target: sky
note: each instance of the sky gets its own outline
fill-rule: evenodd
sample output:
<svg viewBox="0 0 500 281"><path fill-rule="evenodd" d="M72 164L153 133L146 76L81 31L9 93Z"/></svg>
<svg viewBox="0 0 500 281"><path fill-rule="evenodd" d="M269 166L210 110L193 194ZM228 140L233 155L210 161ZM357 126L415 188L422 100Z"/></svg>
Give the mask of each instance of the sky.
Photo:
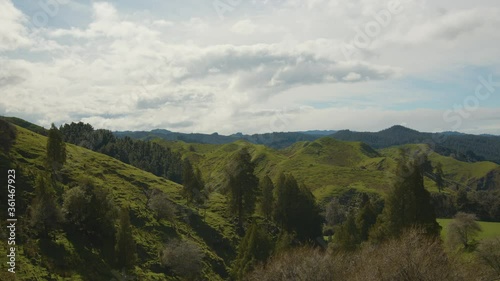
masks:
<svg viewBox="0 0 500 281"><path fill-rule="evenodd" d="M496 0L343 0L172 0L168 1L152 0L91 1L61 0L22 1L0 0L0 115L19 117L46 127L80 121L111 130L138 130L167 129L172 131L228 134L288 131L349 129L359 131L378 131L396 124L427 132L454 131L476 134L500 134L500 2Z"/></svg>

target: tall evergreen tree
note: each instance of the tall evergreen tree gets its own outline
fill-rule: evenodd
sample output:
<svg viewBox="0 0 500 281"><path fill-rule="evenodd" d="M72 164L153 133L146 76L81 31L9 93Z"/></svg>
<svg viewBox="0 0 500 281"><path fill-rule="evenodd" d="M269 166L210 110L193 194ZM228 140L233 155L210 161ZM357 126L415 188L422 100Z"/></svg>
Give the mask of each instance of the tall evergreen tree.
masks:
<svg viewBox="0 0 500 281"><path fill-rule="evenodd" d="M355 221L355 216L351 211L348 215L346 220L339 226L335 232L334 239L334 245L339 249L347 251L351 251L356 249L360 245L361 241L360 233Z"/></svg>
<svg viewBox="0 0 500 281"><path fill-rule="evenodd" d="M296 233L298 239L302 241L313 240L321 235L322 219L320 215L320 211L311 192L304 186L299 186L293 175L287 175L281 174L276 187L276 202L274 210L274 217L276 222L287 231L292 233Z"/></svg>
<svg viewBox="0 0 500 281"><path fill-rule="evenodd" d="M259 182L261 193L262 191L261 210L262 214L268 219L273 216L272 215L274 200L273 194L274 188L274 186L270 178L267 175L263 177L263 179Z"/></svg>
<svg viewBox="0 0 500 281"><path fill-rule="evenodd" d="M48 236L52 231L57 229L62 221L62 214L58 204L56 202L54 189L50 180L44 176L40 175L36 178L35 187L35 196L30 207L30 225L37 234L44 236Z"/></svg>
<svg viewBox="0 0 500 281"><path fill-rule="evenodd" d="M439 191L440 193L444 187L444 177L443 179L444 174L443 172L442 165L439 161L436 165L434 173L435 173L435 181Z"/></svg>
<svg viewBox="0 0 500 281"><path fill-rule="evenodd" d="M199 170L195 170L190 161L186 158L183 162L183 174L182 172L183 178L182 180L183 184L183 193L188 203L192 203L194 201L197 203L201 203L203 200L202 192L204 185Z"/></svg>
<svg viewBox="0 0 500 281"><path fill-rule="evenodd" d="M368 197L364 193L363 200L361 208L358 213L356 217L356 223L359 234L360 241L367 241L369 237L369 233L371 229L376 223L378 213Z"/></svg>
<svg viewBox="0 0 500 281"><path fill-rule="evenodd" d="M376 240L383 240L392 237L399 237L405 228L415 227L420 228L426 233L430 235L439 235L441 228L437 222L435 212L430 199L430 193L425 189L423 175L424 177L423 164L428 163L425 155L417 155L414 159L410 159L403 153L398 164L398 170L397 172L398 180L391 191L386 198L384 209L377 222L377 226L372 236Z"/></svg>
<svg viewBox="0 0 500 281"><path fill-rule="evenodd" d="M248 215L253 213L255 206L255 202L259 183L258 179L254 174L254 169L255 167L251 160L251 156L246 148L243 148L235 154L227 169L229 179L227 185L229 193L229 206L231 211L236 213L238 217L238 222L241 227L242 225L243 219Z"/></svg>
<svg viewBox="0 0 500 281"><path fill-rule="evenodd" d="M16 130L14 126L7 121L2 119L0 119L0 149L2 149L6 154L10 149L15 142L16 134Z"/></svg>
<svg viewBox="0 0 500 281"><path fill-rule="evenodd" d="M62 167L66 161L66 148L65 144L63 140L63 136L60 131L56 128L54 124L52 124L50 129L48 133L47 146L47 163L50 168L54 170L58 170L62 168Z"/></svg>
<svg viewBox="0 0 500 281"><path fill-rule="evenodd" d="M238 280L242 280L244 275L252 270L259 263L265 262L271 254L273 247L273 242L269 234L256 223L255 221L246 233L239 246L237 258L233 264L233 268L231 274L234 279Z"/></svg>
<svg viewBox="0 0 500 281"><path fill-rule="evenodd" d="M117 265L121 268L129 269L133 267L137 259L136 252L136 245L132 235L132 231L131 226L129 212L128 208L122 208L120 213L120 217L119 226L117 231L116 240L115 253L117 261Z"/></svg>

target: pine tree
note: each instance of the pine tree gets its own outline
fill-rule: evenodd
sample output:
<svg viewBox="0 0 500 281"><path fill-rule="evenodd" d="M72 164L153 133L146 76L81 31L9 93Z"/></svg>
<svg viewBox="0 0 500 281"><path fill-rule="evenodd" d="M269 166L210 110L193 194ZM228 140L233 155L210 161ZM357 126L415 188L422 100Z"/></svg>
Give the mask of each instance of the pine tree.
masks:
<svg viewBox="0 0 500 281"><path fill-rule="evenodd" d="M253 213L255 207L255 203L259 182L257 177L253 174L255 166L251 161L251 157L247 149L244 148L237 152L228 166L228 180L227 187L230 195L229 202L229 209L237 214L238 220L238 224L242 226L243 219L248 215Z"/></svg>
<svg viewBox="0 0 500 281"><path fill-rule="evenodd" d="M365 195L363 195L363 201L362 206L358 213L356 217L356 224L359 234L360 241L367 241L369 237L369 233L372 227L376 224L377 216L378 215L370 199Z"/></svg>
<svg viewBox="0 0 500 281"><path fill-rule="evenodd" d="M16 130L14 126L5 120L0 119L0 149L4 151L7 154L14 143L16 138Z"/></svg>
<svg viewBox="0 0 500 281"><path fill-rule="evenodd" d="M55 194L52 184L47 177L39 175L36 179L35 186L35 196L30 207L30 225L37 234L44 236L48 236L52 231L57 229L62 221L62 214L58 204L56 203Z"/></svg>
<svg viewBox="0 0 500 281"><path fill-rule="evenodd" d="M233 265L232 275L234 279L241 280L245 274L253 270L254 266L267 260L271 254L273 247L273 242L269 234L256 223L254 222L245 235L240 244L238 251L238 255Z"/></svg>
<svg viewBox="0 0 500 281"><path fill-rule="evenodd" d="M272 215L274 201L273 194L274 186L270 178L266 175L260 182L260 189L262 193L261 208L261 212L268 220Z"/></svg>
<svg viewBox="0 0 500 281"><path fill-rule="evenodd" d="M397 181L392 190L388 195L385 201L385 206L383 211L377 222L376 228L372 234L372 238L379 241L392 237L399 237L404 230L411 227L419 228L427 234L432 235L439 235L441 228L437 222L435 212L430 200L430 193L424 188L423 169L423 163L428 163L425 156L418 156L414 159L410 160L403 154L398 165L398 170L397 174L399 181Z"/></svg>
<svg viewBox="0 0 500 281"><path fill-rule="evenodd" d="M128 208L122 208L120 214L120 219L119 226L117 231L116 240L115 253L117 261L117 265L121 268L129 269L133 267L135 263L137 258L136 253L136 245L132 235L132 231L131 226L129 212Z"/></svg>
<svg viewBox="0 0 500 281"><path fill-rule="evenodd" d="M320 215L320 211L311 192L304 186L299 186L295 179L292 175L287 175L281 174L276 187L276 202L274 210L274 216L276 223L282 227L285 230L292 233L296 233L298 239L302 241L312 240L322 235L321 234L322 219Z"/></svg>
<svg viewBox="0 0 500 281"><path fill-rule="evenodd" d="M443 172L442 165L439 161L436 165L435 170L435 181L439 191L440 193L444 187L444 177L443 179L444 174Z"/></svg>
<svg viewBox="0 0 500 281"><path fill-rule="evenodd" d="M66 148L65 144L63 140L63 136L60 131L56 128L54 124L52 124L50 129L48 133L47 146L47 164L51 169L56 170L60 170L66 161Z"/></svg>
<svg viewBox="0 0 500 281"><path fill-rule="evenodd" d="M186 158L183 162L183 192L184 196L189 204L194 201L198 203L203 202L202 192L204 185L201 178L201 174L199 170L195 170L190 161Z"/></svg>
<svg viewBox="0 0 500 281"><path fill-rule="evenodd" d="M350 251L357 249L361 242L360 232L356 225L354 213L349 213L345 222L340 225L335 232L334 239L334 245L341 250Z"/></svg>

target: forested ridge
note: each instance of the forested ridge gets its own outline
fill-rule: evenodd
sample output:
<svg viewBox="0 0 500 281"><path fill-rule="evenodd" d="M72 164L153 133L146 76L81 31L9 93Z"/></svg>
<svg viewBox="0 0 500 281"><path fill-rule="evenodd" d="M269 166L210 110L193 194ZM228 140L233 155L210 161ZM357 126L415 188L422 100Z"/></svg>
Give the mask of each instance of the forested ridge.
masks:
<svg viewBox="0 0 500 281"><path fill-rule="evenodd" d="M364 143L342 141L327 137L298 142L279 150L245 141L214 145L159 140L135 140L129 137L118 137L111 131L93 128L90 124L75 123L44 129L16 119L17 126L0 119L1 166L3 170L14 168L19 176L17 185L27 187L19 192L19 261L17 279L26 280L38 276L44 280L67 278L74 280L235 280L489 280L500 277L500 247L499 232L483 233L481 221L500 221L500 165L482 161L463 161L452 155L443 155L428 143L375 149ZM448 218L450 222L444 229L438 218ZM6 197L1 194L0 207L6 208ZM2 274L2 280L13 276ZM1 236L7 235L3 226ZM399 259L403 252L407 259Z"/></svg>

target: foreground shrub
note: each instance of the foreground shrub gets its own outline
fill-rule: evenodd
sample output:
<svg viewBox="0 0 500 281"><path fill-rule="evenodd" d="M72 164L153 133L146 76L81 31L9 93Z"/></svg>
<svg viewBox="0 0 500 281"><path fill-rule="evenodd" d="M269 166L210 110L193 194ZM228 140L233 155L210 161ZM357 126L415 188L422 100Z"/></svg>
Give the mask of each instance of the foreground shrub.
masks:
<svg viewBox="0 0 500 281"><path fill-rule="evenodd" d="M461 260L447 255L440 239L423 234L417 230L410 230L403 233L401 237L389 240L382 244L376 245L365 244L360 250L353 252L322 251L307 247L292 250L280 255L273 257L267 265L262 265L248 276L247 280L271 280L280 281L291 280L304 281L308 280L323 281L331 280L364 281L368 280L379 281L432 281L436 280L449 281L490 280L491 276L486 272L485 268L474 262L465 263Z"/></svg>

